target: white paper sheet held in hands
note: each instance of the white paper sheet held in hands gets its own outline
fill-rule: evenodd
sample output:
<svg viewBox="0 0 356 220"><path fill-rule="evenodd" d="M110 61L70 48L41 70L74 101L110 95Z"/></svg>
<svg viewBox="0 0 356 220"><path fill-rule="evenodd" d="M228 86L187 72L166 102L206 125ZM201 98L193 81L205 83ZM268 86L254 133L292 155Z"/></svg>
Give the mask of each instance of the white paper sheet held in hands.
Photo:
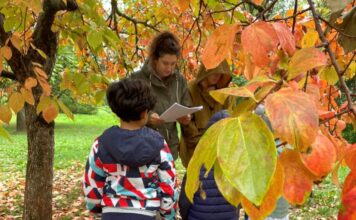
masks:
<svg viewBox="0 0 356 220"><path fill-rule="evenodd" d="M164 122L173 122L177 120L177 119L186 115L191 114L195 112L199 111L203 109L203 106L189 107L184 106L177 103L174 103L173 105L169 107L166 111L161 114L160 117L162 119L166 121Z"/></svg>

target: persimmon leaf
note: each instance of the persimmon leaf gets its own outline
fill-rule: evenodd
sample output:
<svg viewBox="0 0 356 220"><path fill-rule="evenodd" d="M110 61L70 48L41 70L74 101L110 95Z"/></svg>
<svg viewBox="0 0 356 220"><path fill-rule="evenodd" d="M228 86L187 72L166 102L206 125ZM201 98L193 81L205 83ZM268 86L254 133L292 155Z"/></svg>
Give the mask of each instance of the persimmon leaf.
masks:
<svg viewBox="0 0 356 220"><path fill-rule="evenodd" d="M30 104L33 105L35 104L35 100L31 90L28 90L22 87L20 90L22 95L23 95L25 101Z"/></svg>
<svg viewBox="0 0 356 220"><path fill-rule="evenodd" d="M58 98L57 102L60 109L65 113L67 117L73 120L74 120L74 116L70 109L60 100Z"/></svg>
<svg viewBox="0 0 356 220"><path fill-rule="evenodd" d="M10 97L8 103L10 108L16 113L20 111L23 107L25 102L24 99L24 98L21 93L18 92L14 92Z"/></svg>
<svg viewBox="0 0 356 220"><path fill-rule="evenodd" d="M267 66L270 62L268 55L271 51L274 51L277 47L278 41L279 43L278 37L272 25L266 22L260 21L250 25L242 31L241 40L244 51L252 55L252 60L257 66L262 67Z"/></svg>
<svg viewBox="0 0 356 220"><path fill-rule="evenodd" d="M257 101L254 96L253 92L252 92L246 87L228 87L230 88L226 88L215 90L210 91L209 94L217 101L221 104L224 104L226 100L229 96L242 97L249 97L256 101L257 103Z"/></svg>
<svg viewBox="0 0 356 220"><path fill-rule="evenodd" d="M314 46L319 38L319 35L317 31L313 29L309 29L305 35L303 36L301 44L302 48L314 47Z"/></svg>
<svg viewBox="0 0 356 220"><path fill-rule="evenodd" d="M318 132L318 112L314 100L307 94L301 91L297 91L289 88L285 88L280 90L277 92L268 96L265 101L266 112L271 122L273 128L277 136L282 140L287 142L298 149L302 152L305 152L310 145L314 142Z"/></svg>
<svg viewBox="0 0 356 220"><path fill-rule="evenodd" d="M326 66L322 68L321 68L318 74L319 75L321 79L325 80L331 85L335 85L338 81L339 79L336 71L334 67L332 66Z"/></svg>
<svg viewBox="0 0 356 220"><path fill-rule="evenodd" d="M293 79L293 78L301 73L303 73L316 67L323 66L327 64L327 60L325 54L318 49L316 48L303 48L303 49L296 51L294 55L292 57L290 63L289 61L288 70L288 79Z"/></svg>
<svg viewBox="0 0 356 220"><path fill-rule="evenodd" d="M223 127L217 141L217 158L223 173L230 183L250 201L257 205L260 205L269 188L276 164L276 149L273 136L266 124L265 124L261 118L254 114L246 114L236 118L234 118Z"/></svg>
<svg viewBox="0 0 356 220"><path fill-rule="evenodd" d="M58 107L56 107L53 103L52 101L51 104L45 107L43 111L42 110L42 115L46 122L49 123L51 122L57 117L58 113Z"/></svg>
<svg viewBox="0 0 356 220"><path fill-rule="evenodd" d="M272 23L278 37L280 44L282 48L289 56L293 55L296 49L294 36L293 35L290 30L286 25L285 23L279 22L277 23Z"/></svg>
<svg viewBox="0 0 356 220"><path fill-rule="evenodd" d="M285 149L279 157L284 168L285 177L283 190L284 197L292 204L303 204L309 195L311 191L314 178L312 174L307 170L301 161L299 156L299 152L295 150Z"/></svg>
<svg viewBox="0 0 356 220"><path fill-rule="evenodd" d="M36 79L32 77L27 77L29 78L26 78L24 85L24 87L28 90L30 90L37 85L37 81Z"/></svg>
<svg viewBox="0 0 356 220"><path fill-rule="evenodd" d="M10 120L11 122L12 115L11 108L10 110L9 106L5 105L4 106L0 106L0 120L6 123L7 124L9 124Z"/></svg>
<svg viewBox="0 0 356 220"><path fill-rule="evenodd" d="M209 38L204 48L201 59L206 69L210 69L214 68L220 64L224 60L227 58L232 48L233 43L235 39L235 36L240 26L236 24L231 25L225 24L216 29Z"/></svg>
<svg viewBox="0 0 356 220"><path fill-rule="evenodd" d="M12 56L12 52L10 47L6 46L0 48L0 53L6 60L10 60Z"/></svg>
<svg viewBox="0 0 356 220"><path fill-rule="evenodd" d="M331 172L337 156L335 148L332 142L326 137L320 133L319 133L316 138L314 142L306 153L301 153L301 158L303 163L310 172L319 178L323 178L327 176Z"/></svg>

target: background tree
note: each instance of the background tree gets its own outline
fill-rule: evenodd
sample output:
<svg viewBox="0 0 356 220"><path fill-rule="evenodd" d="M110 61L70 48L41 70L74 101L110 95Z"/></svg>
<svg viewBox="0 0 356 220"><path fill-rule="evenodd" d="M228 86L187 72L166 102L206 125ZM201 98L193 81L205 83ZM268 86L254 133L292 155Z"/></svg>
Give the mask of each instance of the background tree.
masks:
<svg viewBox="0 0 356 220"><path fill-rule="evenodd" d="M124 1L77 0L11 1L0 1L0 71L1 93L0 123L9 123L13 112L17 113L24 107L26 114L26 123L28 138L28 160L27 164L24 219L51 219L54 137L54 121L60 109L72 119L74 115L64 103L63 95L67 94L86 103L101 104L108 82L124 77L145 60L146 54L145 48L153 35L159 31L169 29L178 35L182 44L182 57L180 67L188 79L193 78L200 60L210 69L224 59L228 59L236 74L248 80L245 86L229 88L212 94L221 102L229 95L239 97L241 101L233 112L233 118L221 122L210 128L220 130L218 137L212 130L201 140L209 143L211 153L203 158L194 158L188 170L191 188L187 189L189 196L194 193L198 185L196 172L203 163L209 169L214 165L219 187L233 205L241 202L246 211L255 219L262 218L274 209L274 202L282 194L293 204L302 204L309 194L313 182L322 180L333 169L345 161L351 170L343 189L340 218L354 216L355 168L351 162L355 160L355 145L348 144L340 135L346 124L355 124L354 95L344 81L355 77L355 1L317 1L323 7L317 8L312 1L287 1L293 7L287 10L283 1L273 0L230 0ZM75 56L74 68L65 68L63 72L53 73L59 45L66 45ZM265 102L267 115L275 131L271 133L260 118L251 113L261 102ZM291 146L293 150L286 150L277 160L274 139L281 139L280 147ZM227 137L232 141L220 149L218 142ZM5 129L0 124L0 136L10 138ZM254 131L254 140L247 131ZM252 178L255 184L251 185L248 178ZM262 143L267 146L262 149L258 148ZM342 93L344 101L339 98Z"/></svg>

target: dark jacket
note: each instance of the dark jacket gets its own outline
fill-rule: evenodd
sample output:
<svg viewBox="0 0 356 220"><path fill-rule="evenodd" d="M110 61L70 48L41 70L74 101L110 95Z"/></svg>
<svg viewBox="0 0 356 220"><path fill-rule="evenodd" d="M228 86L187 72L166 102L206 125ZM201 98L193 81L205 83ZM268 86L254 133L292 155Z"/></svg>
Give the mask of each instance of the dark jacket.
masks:
<svg viewBox="0 0 356 220"><path fill-rule="evenodd" d="M83 184L86 206L91 212L116 213L126 213L155 216L157 210L166 219L175 219L176 210L177 190L176 179L173 158L162 136L157 132L146 127L136 130L130 130L122 129L116 125L106 130L94 143L86 164Z"/></svg>
<svg viewBox="0 0 356 220"><path fill-rule="evenodd" d="M184 177L181 188L181 192L180 196L179 201L180 212L183 220L238 220L238 209L233 206L227 202L218 189L214 177L214 173L213 169L211 170L206 178L204 176L206 171L203 166L200 171L200 175L199 178L202 184L202 190L205 192L206 198L201 198L201 188L194 194L193 201L192 205L187 198L184 190L186 181L186 176ZM215 114L207 124L207 128L208 127L219 120L227 117L228 115L226 111L220 111Z"/></svg>
<svg viewBox="0 0 356 220"><path fill-rule="evenodd" d="M160 115L173 104L176 102L185 106L191 106L191 100L188 92L187 83L184 77L177 70L173 73L163 81L160 79L152 67L149 60L145 62L145 63L141 70L131 74L131 78L138 78L143 80L149 85L157 99L157 102L153 110L153 111ZM170 123L165 123L159 126L155 126L148 124L147 126L152 128L156 130L164 137L167 142L175 160L178 156L178 145L179 141L178 136L177 125L175 121Z"/></svg>
<svg viewBox="0 0 356 220"><path fill-rule="evenodd" d="M209 76L218 73L223 74L221 78L216 87L216 89L219 89L227 87L231 80L231 72L228 63L225 61L220 64L220 65L213 69L207 70L202 65L200 68L196 79L189 83L189 93L191 97L193 106L203 106L203 110L194 113L192 119L188 125L182 127L182 139L180 143L180 157L182 161L183 166L187 167L190 160L192 156L196 146L202 135L206 127L209 120L213 114L223 109L229 108L232 104L232 99L227 99L225 103L221 104L212 98L209 93L202 90L199 84L201 82Z"/></svg>

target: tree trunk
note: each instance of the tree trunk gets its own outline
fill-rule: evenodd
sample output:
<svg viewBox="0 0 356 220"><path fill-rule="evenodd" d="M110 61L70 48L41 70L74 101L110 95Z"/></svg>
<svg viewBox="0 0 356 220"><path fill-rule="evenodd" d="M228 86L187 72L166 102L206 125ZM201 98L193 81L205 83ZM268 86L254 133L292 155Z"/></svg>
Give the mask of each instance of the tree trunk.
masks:
<svg viewBox="0 0 356 220"><path fill-rule="evenodd" d="M51 219L52 213L52 196L53 174L54 143L54 122L48 124L42 117L37 115L35 106L26 104L25 108L26 112L26 122L28 138L28 153L26 177L25 200L24 206L23 219L28 220L47 220Z"/></svg>
<svg viewBox="0 0 356 220"><path fill-rule="evenodd" d="M18 132L22 132L26 131L26 123L25 110L23 109L17 113L16 126L16 131Z"/></svg>

